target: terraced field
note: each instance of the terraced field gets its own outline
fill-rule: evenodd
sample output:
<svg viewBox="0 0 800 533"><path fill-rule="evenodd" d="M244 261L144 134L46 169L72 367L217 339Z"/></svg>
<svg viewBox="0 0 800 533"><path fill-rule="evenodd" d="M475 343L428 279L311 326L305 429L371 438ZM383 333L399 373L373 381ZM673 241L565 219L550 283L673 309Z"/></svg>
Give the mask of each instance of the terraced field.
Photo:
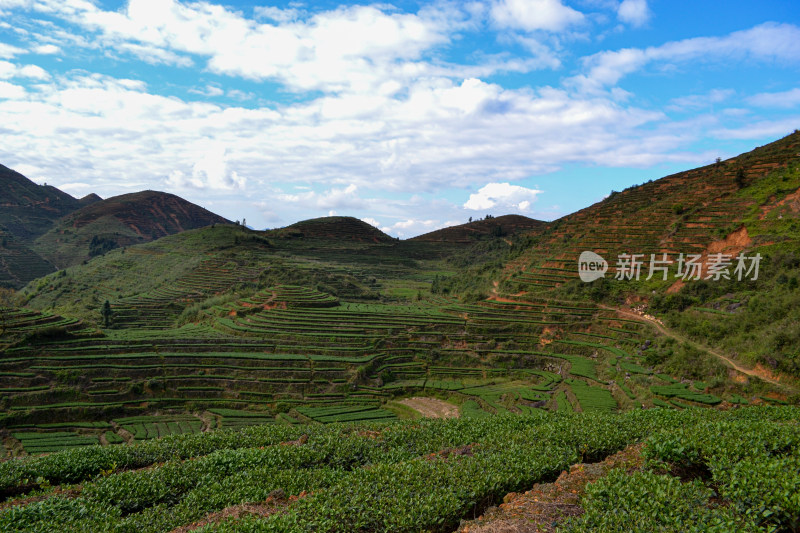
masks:
<svg viewBox="0 0 800 533"><path fill-rule="evenodd" d="M36 453L80 445L111 445L163 436L266 423L321 423L381 420L408 415L386 403L397 395L437 395L462 405L462 415L471 417L500 413L529 413L543 409L579 411L615 411L633 406L682 401L681 408L718 403L723 399L680 388L681 383L666 385L647 365L641 352L647 331L639 324L619 321L611 313L590 304L534 298L527 302L488 301L468 304L442 297L402 304L347 302L308 287L281 285L260 290L251 296L204 308L200 321L178 328L152 328L91 330L74 320L26 311L12 311L7 336L22 340L5 348L0 363L0 384L6 409L4 443L8 454ZM59 331L55 338L24 337L48 324ZM76 420L58 431L41 428L56 420ZM101 421L102 427L80 427L83 420ZM558 327L558 339L549 333Z"/></svg>

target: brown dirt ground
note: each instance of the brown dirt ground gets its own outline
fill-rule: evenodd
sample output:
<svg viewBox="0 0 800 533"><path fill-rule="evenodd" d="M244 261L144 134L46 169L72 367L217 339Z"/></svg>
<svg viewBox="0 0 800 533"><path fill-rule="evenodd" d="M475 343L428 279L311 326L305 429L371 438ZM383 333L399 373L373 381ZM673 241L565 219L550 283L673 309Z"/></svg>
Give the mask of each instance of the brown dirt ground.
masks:
<svg viewBox="0 0 800 533"><path fill-rule="evenodd" d="M505 496L504 503L497 507L492 507L481 517L461 524L457 533L553 533L560 522L570 517L582 515L583 511L581 500L587 485L605 476L611 469L624 468L629 472L640 469L644 461L641 452L643 445L639 444L628 447L598 463L573 465L568 472L564 470L554 483L545 483L537 484L530 490L524 493L510 493Z"/></svg>
<svg viewBox="0 0 800 533"><path fill-rule="evenodd" d="M41 501L54 497L73 498L79 496L82 491L82 486L76 486L68 489L57 488L50 492L49 493L37 496L24 497L10 500L4 502L0 502L0 511L15 506L22 506Z"/></svg>
<svg viewBox="0 0 800 533"><path fill-rule="evenodd" d="M290 506L294 502L308 494L304 492L297 496L289 496L288 500L284 495L270 496L263 502L238 504L210 514L201 520L188 525L173 529L170 533L188 533L196 530L211 524L216 524L228 520L237 520L247 516L253 515L261 517L266 517L281 512Z"/></svg>
<svg viewBox="0 0 800 533"><path fill-rule="evenodd" d="M420 397L414 397L401 400L398 402L421 413L424 418L455 418L459 417L459 407L439 399Z"/></svg>

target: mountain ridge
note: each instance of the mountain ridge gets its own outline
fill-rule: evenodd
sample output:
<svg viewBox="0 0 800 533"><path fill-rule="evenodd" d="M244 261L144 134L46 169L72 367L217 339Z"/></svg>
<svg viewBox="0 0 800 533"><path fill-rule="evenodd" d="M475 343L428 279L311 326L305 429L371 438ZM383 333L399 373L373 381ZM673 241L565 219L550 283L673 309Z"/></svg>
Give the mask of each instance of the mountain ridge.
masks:
<svg viewBox="0 0 800 533"><path fill-rule="evenodd" d="M227 225L230 221L176 195L158 191L147 190L115 196L89 204L59 219L49 231L37 239L33 247L39 254L60 268L70 266L111 249L147 242L169 235L218 223Z"/></svg>

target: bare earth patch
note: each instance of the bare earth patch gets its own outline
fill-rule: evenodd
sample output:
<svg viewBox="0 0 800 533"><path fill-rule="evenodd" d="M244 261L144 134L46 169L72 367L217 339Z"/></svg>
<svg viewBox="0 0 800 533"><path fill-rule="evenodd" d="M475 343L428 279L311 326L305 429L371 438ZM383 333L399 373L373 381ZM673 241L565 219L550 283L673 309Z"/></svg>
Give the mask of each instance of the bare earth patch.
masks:
<svg viewBox="0 0 800 533"><path fill-rule="evenodd" d="M276 491L277 494L269 496L264 502L246 503L231 506L217 512L211 513L201 520L188 525L173 529L171 533L188 533L212 524L217 524L223 521L232 520L238 520L247 516L256 516L264 518L283 511L300 498L307 496L306 491L297 496L293 495L286 498L282 491Z"/></svg>
<svg viewBox="0 0 800 533"><path fill-rule="evenodd" d="M401 400L398 402L411 408L421 413L423 417L430 418L455 418L459 417L459 407L442 400L424 397L414 397Z"/></svg>
<svg viewBox="0 0 800 533"><path fill-rule="evenodd" d="M624 468L630 472L641 468L643 461L641 450L643 445L639 444L627 448L607 458L599 463L573 465L568 472L564 471L554 483L537 483L531 490L524 493L510 493L505 496L504 503L497 507L490 508L485 515L474 520L462 523L457 533L553 533L560 522L570 517L582 514L581 498L588 484L606 476L611 469Z"/></svg>

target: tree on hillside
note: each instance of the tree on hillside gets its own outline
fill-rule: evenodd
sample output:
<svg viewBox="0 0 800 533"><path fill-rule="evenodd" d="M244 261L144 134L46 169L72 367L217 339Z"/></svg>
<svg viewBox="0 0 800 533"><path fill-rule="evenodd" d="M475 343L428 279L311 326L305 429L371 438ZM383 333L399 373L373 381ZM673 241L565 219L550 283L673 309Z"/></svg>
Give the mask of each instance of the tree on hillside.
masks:
<svg viewBox="0 0 800 533"><path fill-rule="evenodd" d="M104 304L101 313L104 321L104 325L107 329L110 324L112 313L110 302L107 299Z"/></svg>
<svg viewBox="0 0 800 533"><path fill-rule="evenodd" d="M12 309L15 304L15 291L8 288L0 287L0 336L4 335Z"/></svg>
<svg viewBox="0 0 800 533"><path fill-rule="evenodd" d="M739 167L736 172L735 177L735 182L738 188L740 189L744 187L745 186L746 176L743 168Z"/></svg>

